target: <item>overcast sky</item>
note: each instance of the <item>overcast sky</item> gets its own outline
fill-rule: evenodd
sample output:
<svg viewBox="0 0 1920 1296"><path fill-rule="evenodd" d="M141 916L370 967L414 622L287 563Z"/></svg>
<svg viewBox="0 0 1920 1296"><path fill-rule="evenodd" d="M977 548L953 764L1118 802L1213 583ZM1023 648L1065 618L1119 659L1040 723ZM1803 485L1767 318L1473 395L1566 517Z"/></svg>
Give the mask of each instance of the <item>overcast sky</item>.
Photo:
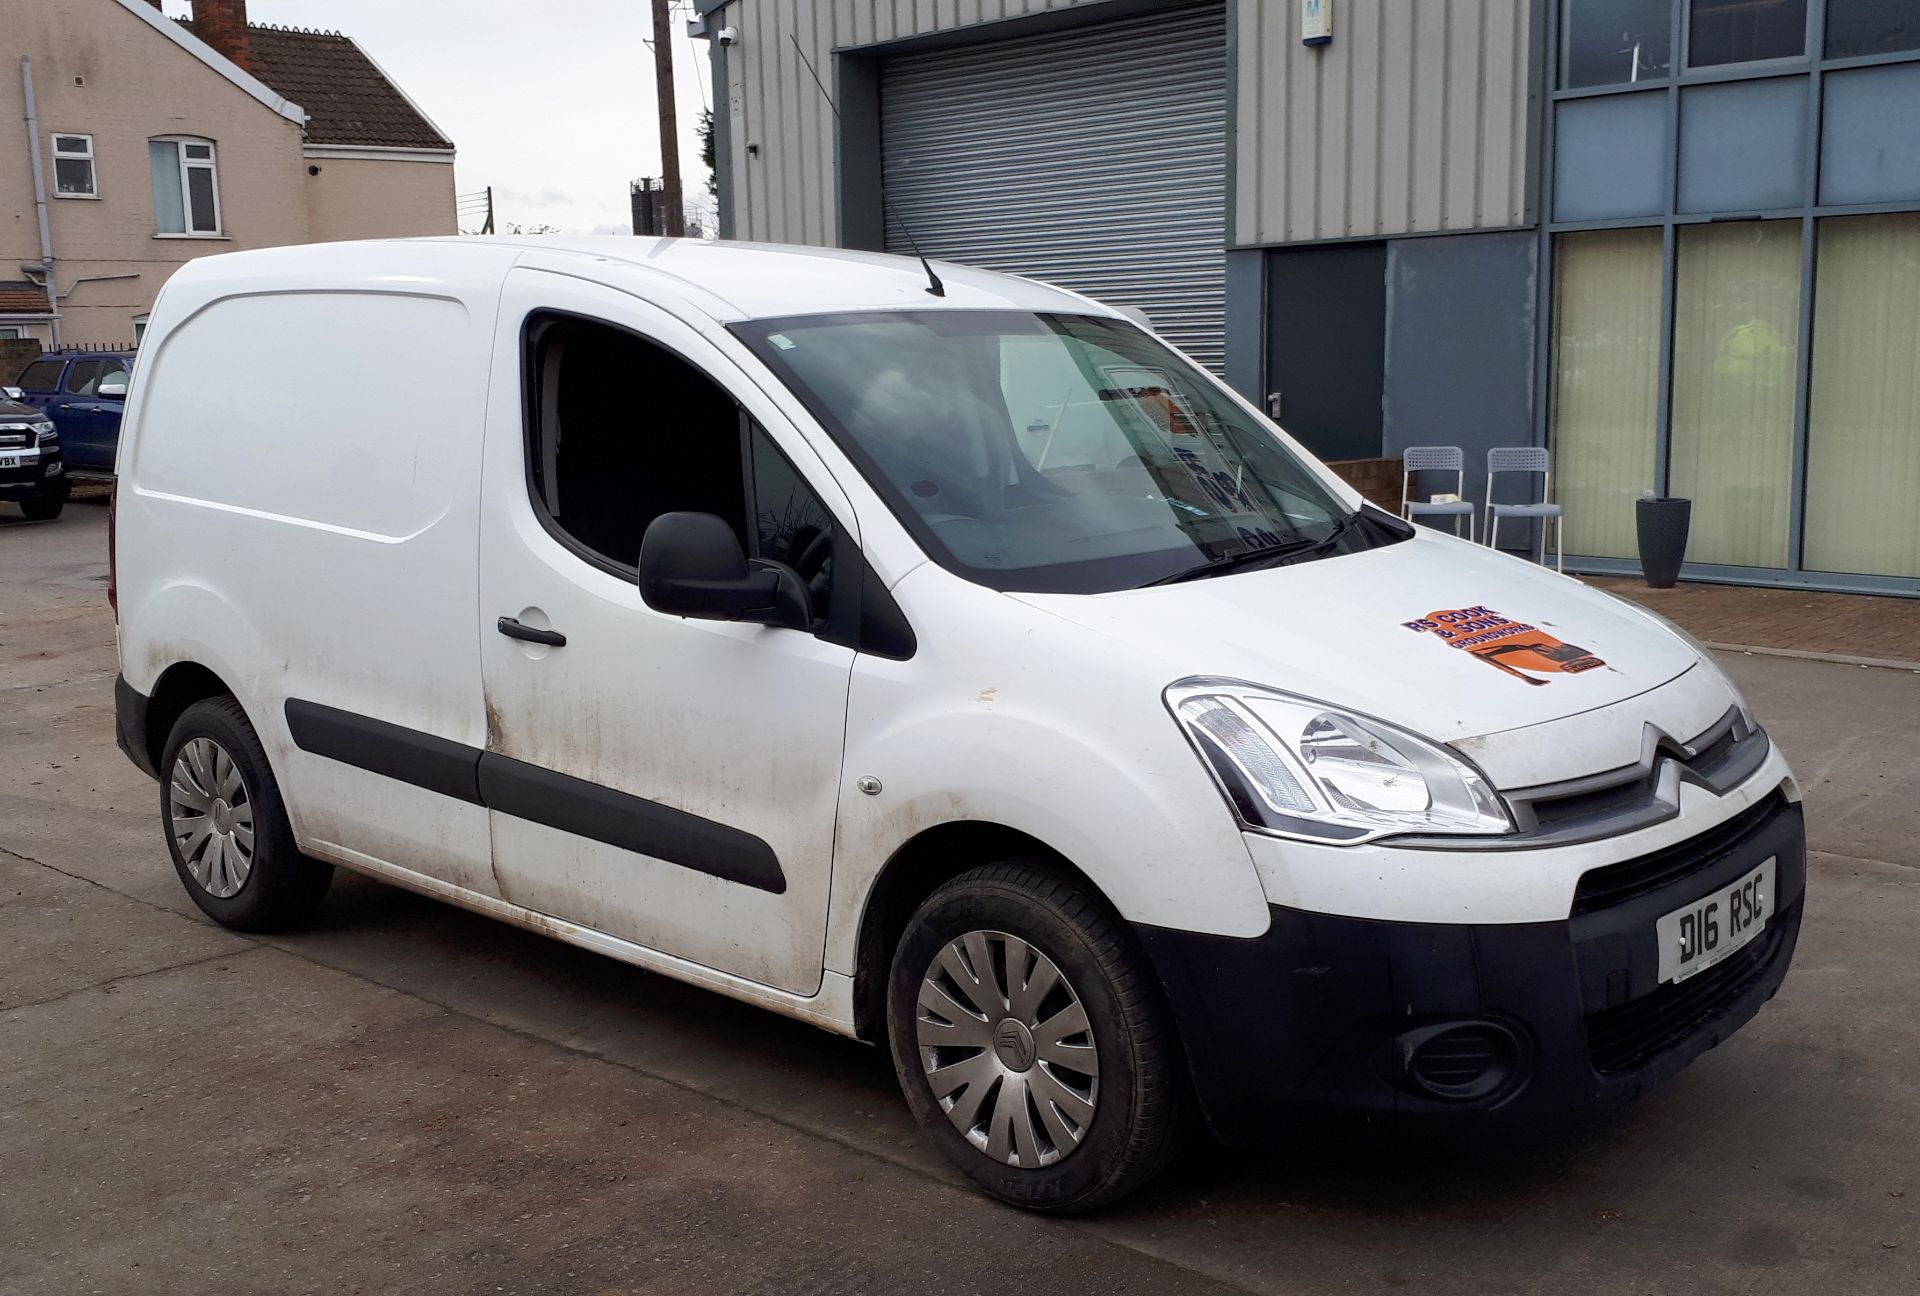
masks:
<svg viewBox="0 0 1920 1296"><path fill-rule="evenodd" d="M298 0L249 0L249 17L254 23L336 30L352 36L412 97L458 146L457 185L463 196L493 185L499 224L550 224L570 233L631 232L628 182L641 175L659 175L659 155L648 0ZM689 198L708 202L696 131L700 111L710 100L706 43L685 36L688 0L674 0L674 44L683 175ZM164 0L167 14L181 17L191 10L186 0Z"/></svg>

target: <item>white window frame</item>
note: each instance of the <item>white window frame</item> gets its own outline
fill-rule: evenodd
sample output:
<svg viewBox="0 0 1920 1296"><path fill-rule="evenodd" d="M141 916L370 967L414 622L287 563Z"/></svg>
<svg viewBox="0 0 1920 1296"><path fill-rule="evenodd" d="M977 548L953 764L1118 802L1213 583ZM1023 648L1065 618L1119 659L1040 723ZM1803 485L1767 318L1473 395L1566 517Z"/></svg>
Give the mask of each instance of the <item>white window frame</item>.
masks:
<svg viewBox="0 0 1920 1296"><path fill-rule="evenodd" d="M184 232L156 232L154 237L168 239L226 239L219 180L217 146L214 140L203 137L180 135L151 136L148 143L166 143L174 145L179 177L181 212L181 224L188 227ZM210 173L215 227L211 230L192 229L192 204L189 180L191 169L205 169ZM209 150L208 159L189 159L185 152L188 145L203 146ZM155 225L159 225L159 213L155 212Z"/></svg>
<svg viewBox="0 0 1920 1296"><path fill-rule="evenodd" d="M55 180L52 196L63 199L77 199L96 200L100 199L94 137L88 133L55 131L50 134ZM84 192L63 192L58 181L59 163L63 161L84 161L87 165L89 188ZM84 140L84 151L65 150L61 146L62 141Z"/></svg>
<svg viewBox="0 0 1920 1296"><path fill-rule="evenodd" d="M0 340L20 340L26 337L26 326L17 324L10 324L0 323Z"/></svg>

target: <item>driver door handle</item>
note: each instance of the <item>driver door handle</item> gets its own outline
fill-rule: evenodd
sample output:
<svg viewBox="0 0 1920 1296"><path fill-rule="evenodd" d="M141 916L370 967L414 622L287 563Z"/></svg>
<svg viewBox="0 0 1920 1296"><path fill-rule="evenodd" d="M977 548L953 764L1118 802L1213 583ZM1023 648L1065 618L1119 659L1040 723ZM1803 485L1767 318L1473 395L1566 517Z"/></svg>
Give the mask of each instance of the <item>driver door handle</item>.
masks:
<svg viewBox="0 0 1920 1296"><path fill-rule="evenodd" d="M565 646L567 642L566 636L560 632L528 626L513 617L501 616L496 623L499 633L513 639L555 647Z"/></svg>

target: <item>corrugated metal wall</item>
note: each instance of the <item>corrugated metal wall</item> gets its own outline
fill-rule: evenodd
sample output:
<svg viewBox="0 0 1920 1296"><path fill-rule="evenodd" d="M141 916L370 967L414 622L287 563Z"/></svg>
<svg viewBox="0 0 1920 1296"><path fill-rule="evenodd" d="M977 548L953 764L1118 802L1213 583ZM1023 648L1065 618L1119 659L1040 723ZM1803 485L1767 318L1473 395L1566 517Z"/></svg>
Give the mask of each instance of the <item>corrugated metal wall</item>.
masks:
<svg viewBox="0 0 1920 1296"><path fill-rule="evenodd" d="M1239 245L1505 226L1525 221L1532 0L1336 0L1334 43L1318 52L1298 43L1299 5L1288 0L1237 0L1238 103L1234 240ZM1100 0L737 0L723 12L742 37L727 56L737 237L823 244L835 242L834 132L831 113L792 48L795 36L828 84L833 85L833 51L1055 9L1100 6Z"/></svg>
<svg viewBox="0 0 1920 1296"><path fill-rule="evenodd" d="M833 119L829 108L794 51L794 37L830 88L834 83L833 50L892 41L926 33L1100 2L1097 0L737 0L724 11L725 24L739 28L740 41L728 54L728 99L733 118L733 169L737 238L830 245L836 241ZM758 156L748 156L748 143L758 144Z"/></svg>
<svg viewBox="0 0 1920 1296"><path fill-rule="evenodd" d="M1515 225L1525 220L1532 0L1342 0L1334 6L1334 42L1320 50L1299 44L1299 4L1269 0L1239 0L1239 101L1235 229L1240 243L1271 243Z"/></svg>

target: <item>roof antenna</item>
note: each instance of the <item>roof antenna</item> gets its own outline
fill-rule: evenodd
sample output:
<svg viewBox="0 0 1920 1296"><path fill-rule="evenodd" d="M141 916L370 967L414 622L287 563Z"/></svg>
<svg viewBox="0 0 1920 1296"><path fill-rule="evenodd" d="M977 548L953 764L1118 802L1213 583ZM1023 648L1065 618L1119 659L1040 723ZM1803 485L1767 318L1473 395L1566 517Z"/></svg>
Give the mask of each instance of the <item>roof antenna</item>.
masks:
<svg viewBox="0 0 1920 1296"><path fill-rule="evenodd" d="M883 181L881 192L882 217L891 219L904 233L914 256L918 259L929 281L926 293L943 299L946 295L943 283L919 248L910 229L892 208L887 199ZM788 37L839 124L841 118L838 108L810 60L792 32Z"/></svg>

